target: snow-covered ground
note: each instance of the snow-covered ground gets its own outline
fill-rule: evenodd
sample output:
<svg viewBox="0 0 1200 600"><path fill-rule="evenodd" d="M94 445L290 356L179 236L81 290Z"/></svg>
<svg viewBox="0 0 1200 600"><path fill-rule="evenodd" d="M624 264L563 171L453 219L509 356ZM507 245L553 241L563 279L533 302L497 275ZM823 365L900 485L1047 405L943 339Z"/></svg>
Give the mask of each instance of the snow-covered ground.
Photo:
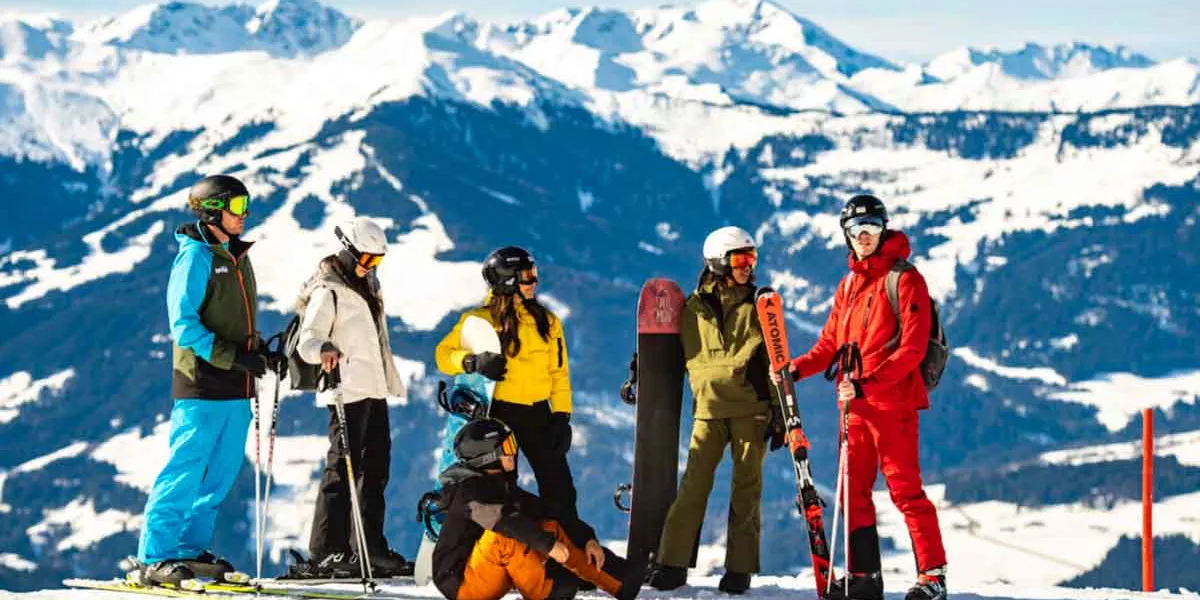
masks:
<svg viewBox="0 0 1200 600"><path fill-rule="evenodd" d="M950 578L951 597L957 600L1146 600L1191 599L1200 598L1200 594L1186 591L1162 591L1147 593L1113 589L1080 589L1031 585L1014 586L1009 585L956 586ZM753 589L747 597L757 600L793 600L816 597L812 577L801 575L796 577L763 576L754 578ZM689 585L671 592L661 592L645 587L639 596L648 600L705 600L730 597L717 589L719 575L699 576L689 577ZM98 592L87 590L48 589L24 594L5 594L0 591L0 597L19 598L23 600L79 600L85 598L144 600L146 595ZM431 585L421 586L397 584L380 585L381 591L391 597L440 600L444 597ZM908 584L891 583L886 597L890 600L900 600ZM600 593L591 592L578 594L580 599L600 599L611 597ZM328 586L343 591L362 590L359 586ZM506 598L520 598L515 593Z"/></svg>

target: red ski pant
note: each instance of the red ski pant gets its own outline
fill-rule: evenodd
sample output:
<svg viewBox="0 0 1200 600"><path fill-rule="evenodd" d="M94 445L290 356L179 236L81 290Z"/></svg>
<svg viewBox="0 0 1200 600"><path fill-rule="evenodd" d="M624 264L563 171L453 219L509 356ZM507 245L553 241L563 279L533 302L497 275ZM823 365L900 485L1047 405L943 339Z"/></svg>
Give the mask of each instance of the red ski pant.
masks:
<svg viewBox="0 0 1200 600"><path fill-rule="evenodd" d="M849 418L848 450L848 493L849 497L848 522L851 531L876 525L876 512L872 497L872 492L878 471L882 471L893 503L903 515L911 538L919 572L944 565L946 560L936 509L923 490L918 455L918 412L909 408L880 408L864 402L854 401Z"/></svg>

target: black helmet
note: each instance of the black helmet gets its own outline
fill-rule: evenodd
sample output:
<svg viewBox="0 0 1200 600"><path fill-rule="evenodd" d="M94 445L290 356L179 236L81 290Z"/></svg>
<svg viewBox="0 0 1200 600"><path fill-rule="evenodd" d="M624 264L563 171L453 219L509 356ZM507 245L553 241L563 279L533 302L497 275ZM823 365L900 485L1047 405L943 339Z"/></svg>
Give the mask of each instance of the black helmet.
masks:
<svg viewBox="0 0 1200 600"><path fill-rule="evenodd" d="M842 210L840 218L840 225L844 230L850 220L864 217L873 217L878 220L880 225L886 227L888 218L886 208L882 201L873 195L864 194L855 196L847 202Z"/></svg>
<svg viewBox="0 0 1200 600"><path fill-rule="evenodd" d="M473 468L483 469L497 466L504 455L515 456L517 448L515 436L512 430L501 421L489 418L470 421L456 434L453 447L456 459Z"/></svg>
<svg viewBox="0 0 1200 600"><path fill-rule="evenodd" d="M238 197L244 197L248 199L249 193L244 184L236 178L228 175L212 175L204 178L192 186L189 192L188 199L189 208L204 222L214 224L220 223L222 209L228 209L228 202L232 199Z"/></svg>
<svg viewBox="0 0 1200 600"><path fill-rule="evenodd" d="M483 277L494 294L503 295L511 295L516 293L518 289L518 275L520 271L531 269L535 266L534 258L527 250L514 246L508 246L493 251L485 260L482 270Z"/></svg>

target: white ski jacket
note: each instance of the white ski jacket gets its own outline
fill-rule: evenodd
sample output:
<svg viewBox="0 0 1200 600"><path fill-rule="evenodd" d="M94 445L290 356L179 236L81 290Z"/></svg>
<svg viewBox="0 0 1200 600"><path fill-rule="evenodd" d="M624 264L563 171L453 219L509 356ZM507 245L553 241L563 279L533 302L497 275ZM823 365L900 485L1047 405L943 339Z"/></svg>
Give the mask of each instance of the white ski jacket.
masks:
<svg viewBox="0 0 1200 600"><path fill-rule="evenodd" d="M319 401L328 406L334 403L334 394L340 390L344 404L371 398L404 397L406 390L393 361L386 323L383 314L378 322L373 318L368 304L356 291L347 286L336 272L323 263L318 273L306 283L304 296L309 296L301 321L297 350L304 361L319 365L322 344L329 341L343 353L339 361L341 387L317 394ZM371 287L382 301L377 281L372 281Z"/></svg>

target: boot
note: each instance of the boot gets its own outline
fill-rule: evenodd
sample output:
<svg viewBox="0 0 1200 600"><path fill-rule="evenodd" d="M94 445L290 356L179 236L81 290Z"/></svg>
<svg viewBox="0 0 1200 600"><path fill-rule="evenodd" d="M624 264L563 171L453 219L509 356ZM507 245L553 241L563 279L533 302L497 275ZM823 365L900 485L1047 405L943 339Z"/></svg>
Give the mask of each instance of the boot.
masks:
<svg viewBox="0 0 1200 600"><path fill-rule="evenodd" d="M139 573L142 584L149 586L155 586L184 587L186 581L195 580L196 574L183 560L165 560L153 564L144 566Z"/></svg>
<svg viewBox="0 0 1200 600"><path fill-rule="evenodd" d="M883 582L881 573L877 571L869 573L857 573L850 576L849 593L846 589L845 578L838 578L833 581L828 595L825 600L884 600Z"/></svg>
<svg viewBox="0 0 1200 600"><path fill-rule="evenodd" d="M687 569L683 567L678 567L667 565L653 565L650 570L646 579L646 583L656 589L663 591L670 591L686 585L687 581Z"/></svg>
<svg viewBox="0 0 1200 600"><path fill-rule="evenodd" d="M550 558L546 563L546 575L552 582L552 588L546 600L572 600L576 595L578 591L580 580L578 577L569 571L562 565Z"/></svg>
<svg viewBox="0 0 1200 600"><path fill-rule="evenodd" d="M718 589L728 594L739 595L743 594L749 590L751 581L751 574L734 572L726 572L723 576L719 583Z"/></svg>
<svg viewBox="0 0 1200 600"><path fill-rule="evenodd" d="M314 556L308 563L309 568L298 574L301 579L359 579L363 576L357 555L341 552L334 552L320 557Z"/></svg>
<svg viewBox="0 0 1200 600"><path fill-rule="evenodd" d="M946 579L946 569L944 564L943 566L927 570L919 574L917 582L907 592L904 600L946 600L947 596Z"/></svg>
<svg viewBox="0 0 1200 600"><path fill-rule="evenodd" d="M197 577L214 579L215 580L224 580L225 576L230 573L237 571L229 561L216 555L209 550L205 550L193 559L181 561L187 565L193 571Z"/></svg>
<svg viewBox="0 0 1200 600"><path fill-rule="evenodd" d="M387 578L412 576L414 571L414 564L408 560L402 555L390 549L382 551L373 551L370 555L370 562L373 575L378 578Z"/></svg>

